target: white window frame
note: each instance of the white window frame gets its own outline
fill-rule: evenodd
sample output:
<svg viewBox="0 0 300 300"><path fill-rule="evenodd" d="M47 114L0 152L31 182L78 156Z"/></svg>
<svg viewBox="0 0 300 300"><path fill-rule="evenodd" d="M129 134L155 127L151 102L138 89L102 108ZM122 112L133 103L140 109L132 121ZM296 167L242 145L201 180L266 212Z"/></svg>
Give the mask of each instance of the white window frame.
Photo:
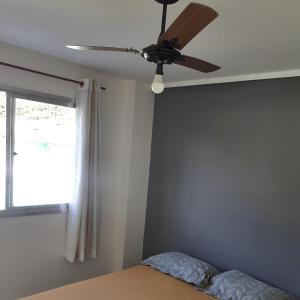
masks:
<svg viewBox="0 0 300 300"><path fill-rule="evenodd" d="M68 204L60 204L40 205L32 206L14 207L12 201L13 197L12 193L13 189L12 185L13 181L13 167L14 147L13 143L14 139L14 130L15 102L17 98L33 101L62 106L75 108L75 100L70 98L33 91L18 89L0 85L0 91L6 92L6 166L5 189L5 209L0 212L0 217L10 217L45 214L60 213L68 210Z"/></svg>

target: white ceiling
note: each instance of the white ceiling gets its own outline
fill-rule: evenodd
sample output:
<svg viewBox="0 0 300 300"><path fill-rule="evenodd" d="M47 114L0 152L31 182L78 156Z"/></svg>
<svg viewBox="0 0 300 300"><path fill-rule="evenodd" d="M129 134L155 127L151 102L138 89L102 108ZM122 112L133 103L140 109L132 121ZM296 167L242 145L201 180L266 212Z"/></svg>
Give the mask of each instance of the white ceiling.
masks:
<svg viewBox="0 0 300 300"><path fill-rule="evenodd" d="M160 31L161 5L153 0L53 0L49 1L33 0L0 0L0 40L6 42L69 60L119 77L140 79L146 81L152 81L154 70L154 65L145 61L137 55L122 53L90 52L78 52L65 48L64 44L79 44L102 45L122 47L132 46L139 49L155 42ZM281 71L295 69L300 69L300 0L193 0L213 7L221 15L193 40L184 50L185 54L207 60L222 67L219 71L209 74L205 74L178 66L167 66L165 70L165 81L170 82L192 80L257 73ZM190 1L186 0L180 0L177 4L169 6L168 17L168 25L185 8Z"/></svg>

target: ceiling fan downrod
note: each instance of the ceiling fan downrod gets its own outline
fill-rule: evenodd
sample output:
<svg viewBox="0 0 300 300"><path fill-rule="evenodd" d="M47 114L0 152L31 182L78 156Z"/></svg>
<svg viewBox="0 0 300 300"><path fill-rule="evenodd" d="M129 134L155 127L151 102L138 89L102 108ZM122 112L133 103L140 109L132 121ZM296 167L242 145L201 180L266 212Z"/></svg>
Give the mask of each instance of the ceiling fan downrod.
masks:
<svg viewBox="0 0 300 300"><path fill-rule="evenodd" d="M165 31L166 22L167 12L167 7L168 5L166 0L164 0L163 5L162 19L161 24L161 31L159 35L159 36L158 40L160 38Z"/></svg>

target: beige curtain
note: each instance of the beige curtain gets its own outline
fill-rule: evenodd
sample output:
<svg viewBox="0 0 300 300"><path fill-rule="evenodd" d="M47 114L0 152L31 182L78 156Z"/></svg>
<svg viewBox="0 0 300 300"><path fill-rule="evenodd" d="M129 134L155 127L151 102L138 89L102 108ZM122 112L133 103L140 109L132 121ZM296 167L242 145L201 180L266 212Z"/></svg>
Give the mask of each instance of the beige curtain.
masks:
<svg viewBox="0 0 300 300"><path fill-rule="evenodd" d="M101 91L100 84L92 80L86 79L83 87L77 87L76 104L76 143L75 166L75 178L73 198L69 206L66 239L66 243L65 258L70 262L78 261L83 262L86 258L96 258L97 239L96 228L97 219L96 206L99 199L99 170L100 138L100 93Z"/></svg>

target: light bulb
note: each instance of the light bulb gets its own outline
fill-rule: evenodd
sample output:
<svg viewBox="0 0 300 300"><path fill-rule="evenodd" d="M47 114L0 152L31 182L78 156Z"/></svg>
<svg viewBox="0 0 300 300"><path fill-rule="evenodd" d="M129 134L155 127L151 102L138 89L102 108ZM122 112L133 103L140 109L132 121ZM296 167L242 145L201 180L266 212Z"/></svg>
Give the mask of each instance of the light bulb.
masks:
<svg viewBox="0 0 300 300"><path fill-rule="evenodd" d="M153 92L156 94L159 94L163 92L164 90L164 86L163 79L162 75L159 74L155 74L155 76L151 87Z"/></svg>

